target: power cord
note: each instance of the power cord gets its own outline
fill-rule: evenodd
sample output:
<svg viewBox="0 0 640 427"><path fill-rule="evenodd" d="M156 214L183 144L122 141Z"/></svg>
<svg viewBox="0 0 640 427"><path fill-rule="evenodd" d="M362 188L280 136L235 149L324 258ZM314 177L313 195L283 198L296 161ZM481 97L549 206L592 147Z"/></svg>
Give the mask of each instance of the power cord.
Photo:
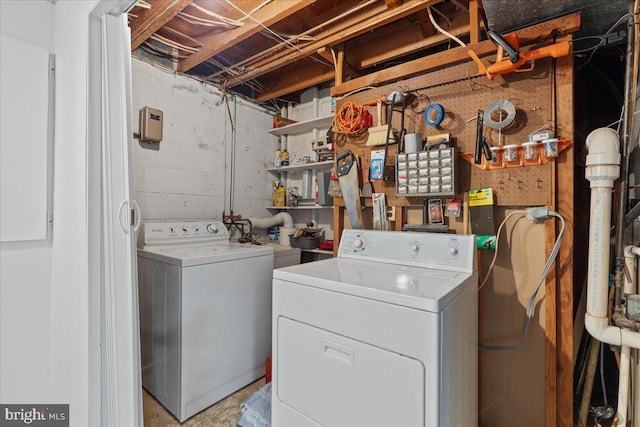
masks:
<svg viewBox="0 0 640 427"><path fill-rule="evenodd" d="M561 228L553 248L549 256L537 285L529 301L526 313L526 319L521 339L518 344L508 345L478 345L479 350L493 351L514 350L524 347L528 330L534 311L536 297L551 267L557 256L565 231L565 220L561 215L545 207L532 207L525 210L526 218L533 221L542 221L556 217L561 220ZM518 211L510 213L501 224L498 230L496 241L496 247L493 260L488 270L487 275L480 286L479 289L485 284L495 262L498 249L499 232L506 221L510 216L523 211Z"/></svg>
<svg viewBox="0 0 640 427"><path fill-rule="evenodd" d="M498 228L496 235L496 242L495 246L494 255L490 264L487 270L487 273L485 277L478 288L479 292L485 284L486 284L494 266L497 258L499 243L499 239L500 233L503 227L506 223L508 219L514 215L518 214L525 215L525 211L521 210L512 212L507 215Z"/></svg>

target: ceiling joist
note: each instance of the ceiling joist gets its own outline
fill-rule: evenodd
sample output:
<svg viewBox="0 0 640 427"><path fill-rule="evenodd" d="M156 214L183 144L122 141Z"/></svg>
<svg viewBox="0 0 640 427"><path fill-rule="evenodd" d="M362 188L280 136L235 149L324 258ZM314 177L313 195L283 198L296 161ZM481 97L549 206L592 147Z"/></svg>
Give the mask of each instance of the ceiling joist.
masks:
<svg viewBox="0 0 640 427"><path fill-rule="evenodd" d="M313 54L322 47L336 45L397 20L403 18L440 1L441 0L410 0L399 6L389 10L384 4L377 6L378 12L371 11L365 17L359 16L348 19L325 32L316 35L316 41L294 50L287 50L274 57L261 61L257 64L253 64L243 73L230 79L227 83L227 87L233 87L255 78L274 71L284 66Z"/></svg>
<svg viewBox="0 0 640 427"><path fill-rule="evenodd" d="M139 8L141 12L137 12L137 18L131 24L131 50L134 50L172 19L186 7L191 4L192 0L158 0L153 3L150 8Z"/></svg>
<svg viewBox="0 0 640 427"><path fill-rule="evenodd" d="M178 66L178 71L185 72L211 57L216 55L264 29L264 27L269 27L288 17L290 15L312 4L316 0L289 0L287 1L275 1L267 4L263 7L255 12L250 18L245 21L243 26L222 32L213 32L198 38L205 46L196 53L191 55L180 62Z"/></svg>
<svg viewBox="0 0 640 427"><path fill-rule="evenodd" d="M482 35L478 15L482 13L480 0L190 0L146 0L150 8L136 7L130 15L133 48L136 54L154 62L191 74L257 100L296 98L301 90L317 85L327 87L330 81L337 87L366 77L367 73L387 69L397 63L407 63L419 56L445 49L452 43L432 26L427 13L428 7L437 5L436 20L451 33L464 39L474 32L477 38ZM228 21L237 25L221 25ZM477 25L469 24L474 17ZM167 50L164 45L175 48Z"/></svg>
<svg viewBox="0 0 640 427"><path fill-rule="evenodd" d="M259 102L267 101L276 98L311 87L333 81L335 77L335 71L321 64L311 63L310 64L292 69L282 73L276 73L278 76L277 80L264 80L265 85L273 89L260 93L255 99Z"/></svg>

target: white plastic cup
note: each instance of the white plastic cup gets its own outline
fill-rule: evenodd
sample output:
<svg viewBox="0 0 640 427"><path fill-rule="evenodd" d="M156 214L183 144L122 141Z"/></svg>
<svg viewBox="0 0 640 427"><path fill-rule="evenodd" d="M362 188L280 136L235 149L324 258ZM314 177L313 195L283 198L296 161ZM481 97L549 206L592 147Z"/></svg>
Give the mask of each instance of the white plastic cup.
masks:
<svg viewBox="0 0 640 427"><path fill-rule="evenodd" d="M556 138L551 138L553 139L548 139L543 141L542 140L544 157L549 158L554 158L558 156L558 139Z"/></svg>
<svg viewBox="0 0 640 427"><path fill-rule="evenodd" d="M538 157L538 142L526 142L522 144L524 154L524 159L527 160L536 160Z"/></svg>
<svg viewBox="0 0 640 427"><path fill-rule="evenodd" d="M514 162L518 160L518 146L514 144L509 144L511 145L505 145L504 148L504 158L506 162Z"/></svg>
<svg viewBox="0 0 640 427"><path fill-rule="evenodd" d="M492 154L492 158L488 160L490 161L489 162L493 164L497 164L501 163L501 158L502 152L501 154L502 148L500 147L490 147L490 150Z"/></svg>

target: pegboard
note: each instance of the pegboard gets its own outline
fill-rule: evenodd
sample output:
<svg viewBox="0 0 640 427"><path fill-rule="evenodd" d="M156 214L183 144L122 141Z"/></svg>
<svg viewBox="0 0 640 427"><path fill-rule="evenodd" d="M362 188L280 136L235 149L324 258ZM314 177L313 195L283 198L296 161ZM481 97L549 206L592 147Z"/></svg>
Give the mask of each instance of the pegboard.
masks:
<svg viewBox="0 0 640 427"><path fill-rule="evenodd" d="M474 77L478 70L473 62L469 62L354 94L337 101L337 109L346 101L362 104L382 96L386 96L394 90L413 93L417 96L412 103L406 106L404 127L407 133L420 133L423 137L445 133L451 134L453 145L458 147L460 154L473 153L475 149L477 111L500 99L507 99L516 107L516 116L513 124L501 132L485 127L485 135L490 145L501 146L512 144L520 145L528 140L528 134L548 123L555 129L554 116L553 69L551 59L537 61L533 71L522 73L512 73L496 77L493 82L484 76ZM510 206L553 205L554 168L553 161L545 164L513 168L483 170L463 159L459 159L459 192L480 188L493 188L497 206ZM389 178L387 182L373 182L373 192L385 192L388 206L409 206L421 204L424 198L396 196L392 170L399 144L390 144L386 165ZM349 149L359 156L362 168L368 168L371 149L380 149L384 147L366 147L366 133L361 139L349 139L338 144L337 152ZM424 110L429 103L439 103L445 108L445 115L441 124L433 127L426 124L423 117ZM392 117L392 127L398 131L401 127L401 109L397 105ZM368 110L375 116L375 106ZM386 116L383 111L383 124L386 124ZM562 139L570 136L556 135Z"/></svg>

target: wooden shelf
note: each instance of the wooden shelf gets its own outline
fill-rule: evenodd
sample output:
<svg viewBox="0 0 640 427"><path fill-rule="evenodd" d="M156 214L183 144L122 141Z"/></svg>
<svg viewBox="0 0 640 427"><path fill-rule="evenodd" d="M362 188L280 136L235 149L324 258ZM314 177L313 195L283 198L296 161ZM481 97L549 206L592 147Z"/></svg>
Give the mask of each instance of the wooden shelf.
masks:
<svg viewBox="0 0 640 427"><path fill-rule="evenodd" d="M267 169L268 172L277 173L287 172L292 171L307 170L311 170L328 169L332 168L334 164L334 160L329 160L327 161L317 162L298 164L276 168L271 168Z"/></svg>
<svg viewBox="0 0 640 427"><path fill-rule="evenodd" d="M269 133L276 136L287 135L293 135L308 132L314 129L323 128L327 128L330 126L334 116L332 115L299 122L285 126L268 130L268 134Z"/></svg>

